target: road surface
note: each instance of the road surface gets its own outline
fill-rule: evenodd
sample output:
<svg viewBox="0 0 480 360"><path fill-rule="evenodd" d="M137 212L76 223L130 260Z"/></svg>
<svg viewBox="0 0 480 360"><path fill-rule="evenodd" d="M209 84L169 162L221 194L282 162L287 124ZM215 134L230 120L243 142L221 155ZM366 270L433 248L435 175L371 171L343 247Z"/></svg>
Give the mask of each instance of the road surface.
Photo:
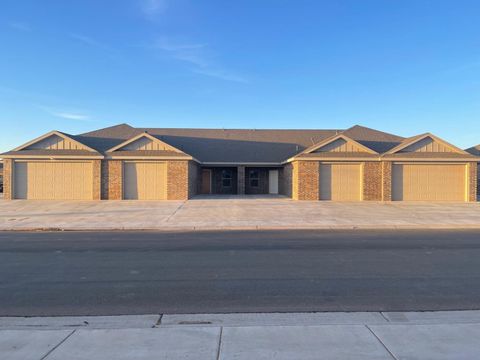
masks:
<svg viewBox="0 0 480 360"><path fill-rule="evenodd" d="M480 231L256 231L251 232L175 233L131 232L106 232L0 233L0 316L104 315L125 314L329 311L399 311L480 309Z"/></svg>

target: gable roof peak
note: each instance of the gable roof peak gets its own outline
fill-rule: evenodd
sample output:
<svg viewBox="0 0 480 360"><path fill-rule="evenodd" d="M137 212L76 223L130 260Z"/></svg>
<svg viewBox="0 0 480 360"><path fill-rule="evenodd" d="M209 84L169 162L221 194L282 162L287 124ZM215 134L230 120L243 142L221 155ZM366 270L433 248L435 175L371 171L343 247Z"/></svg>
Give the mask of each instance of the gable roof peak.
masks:
<svg viewBox="0 0 480 360"><path fill-rule="evenodd" d="M61 132L57 130L53 130L49 132L36 138L12 150L13 151L18 151L25 150L32 145L33 145L53 136L57 136L61 138L72 142L77 144L85 150L91 152L97 153L97 151L81 141L80 141L74 136L67 133Z"/></svg>
<svg viewBox="0 0 480 360"><path fill-rule="evenodd" d="M433 141L439 143L452 150L456 153L463 154L468 154L468 152L448 142L429 132L420 134L405 139L397 146L393 148L385 154L393 154L399 152L404 149L405 149L414 144L427 138L429 138Z"/></svg>

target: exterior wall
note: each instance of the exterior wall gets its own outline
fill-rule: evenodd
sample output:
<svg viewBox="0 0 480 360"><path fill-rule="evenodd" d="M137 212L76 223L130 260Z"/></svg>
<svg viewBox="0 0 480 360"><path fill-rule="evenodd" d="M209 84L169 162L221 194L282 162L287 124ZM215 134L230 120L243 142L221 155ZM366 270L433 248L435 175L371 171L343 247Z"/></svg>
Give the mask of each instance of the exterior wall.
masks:
<svg viewBox="0 0 480 360"><path fill-rule="evenodd" d="M364 162L363 165L363 201L382 201L382 164L379 162Z"/></svg>
<svg viewBox="0 0 480 360"><path fill-rule="evenodd" d="M189 197L189 161L184 160L182 161L167 161L167 200L187 200Z"/></svg>
<svg viewBox="0 0 480 360"><path fill-rule="evenodd" d="M391 201L392 199L392 162L387 161L383 161L385 162L382 162L382 199L384 201Z"/></svg>
<svg viewBox="0 0 480 360"><path fill-rule="evenodd" d="M237 191L239 195L243 195L246 193L245 178L245 166L238 166L237 169Z"/></svg>
<svg viewBox="0 0 480 360"><path fill-rule="evenodd" d="M13 188L12 184L13 176L12 178L13 164L13 160L11 159L4 159L3 162L4 166L3 170L4 192L4 199L7 200L11 200L13 197Z"/></svg>
<svg viewBox="0 0 480 360"><path fill-rule="evenodd" d="M123 197L123 188L122 184L123 180L123 170L122 161L118 160L103 160L102 163L102 199L107 200L121 200Z"/></svg>
<svg viewBox="0 0 480 360"><path fill-rule="evenodd" d="M194 161L167 161L167 200L185 200L192 197L198 193L199 179L199 174L200 168ZM101 184L102 192L102 199L109 200L121 200L123 197L123 161L119 160L106 160L102 162L102 180Z"/></svg>
<svg viewBox="0 0 480 360"><path fill-rule="evenodd" d="M101 164L101 160L94 160L92 161L93 171L93 200L101 200L102 176Z"/></svg>
<svg viewBox="0 0 480 360"><path fill-rule="evenodd" d="M237 167L214 167L216 168L211 168L212 172L212 194L223 194L228 195L233 194L237 194L238 181L237 172ZM227 188L223 187L222 182L222 170L230 170L232 173L232 180L231 182L232 186Z"/></svg>
<svg viewBox="0 0 480 360"><path fill-rule="evenodd" d="M279 193L286 196L291 197L292 197L292 177L293 167L291 163L289 163L279 170Z"/></svg>
<svg viewBox="0 0 480 360"><path fill-rule="evenodd" d="M478 178L478 165L476 162L472 162L468 164L469 173L468 180L468 192L469 196L468 201L472 202L476 202L477 200L477 193L479 189Z"/></svg>
<svg viewBox="0 0 480 360"><path fill-rule="evenodd" d="M200 188L201 170L197 163L193 161L189 161L188 168L188 197L190 198L196 195L200 192Z"/></svg>
<svg viewBox="0 0 480 360"><path fill-rule="evenodd" d="M269 169L265 168L246 168L245 173L244 185L245 187L245 193L253 195L260 194L268 194L269 190L268 173ZM258 181L259 179L258 185L260 186L256 187L250 186L250 170L254 170L258 172Z"/></svg>
<svg viewBox="0 0 480 360"><path fill-rule="evenodd" d="M477 165L477 196L480 197L480 163L478 164Z"/></svg>
<svg viewBox="0 0 480 360"><path fill-rule="evenodd" d="M300 161L302 160L293 162L293 199L298 200L319 200L319 161Z"/></svg>

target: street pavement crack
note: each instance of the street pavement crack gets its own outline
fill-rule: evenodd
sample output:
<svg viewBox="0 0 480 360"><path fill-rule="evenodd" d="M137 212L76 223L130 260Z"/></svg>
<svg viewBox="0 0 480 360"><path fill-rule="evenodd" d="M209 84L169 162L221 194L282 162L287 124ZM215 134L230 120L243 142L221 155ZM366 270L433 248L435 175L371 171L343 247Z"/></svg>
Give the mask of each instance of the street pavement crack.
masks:
<svg viewBox="0 0 480 360"><path fill-rule="evenodd" d="M365 325L365 326L378 341L390 355L394 360L399 360L388 348L382 341L368 325Z"/></svg>
<svg viewBox="0 0 480 360"><path fill-rule="evenodd" d="M219 360L220 359L221 349L222 341L223 331L223 327L220 327L219 342L217 351L217 355L216 360Z"/></svg>
<svg viewBox="0 0 480 360"><path fill-rule="evenodd" d="M55 346L43 356L40 360L44 360L45 359L54 351L59 347L68 339L77 331L75 330L73 330L70 334L65 337L62 341Z"/></svg>
<svg viewBox="0 0 480 360"><path fill-rule="evenodd" d="M171 218L177 214L183 207L186 203L186 201L184 201L173 213L166 218L165 222L169 222Z"/></svg>

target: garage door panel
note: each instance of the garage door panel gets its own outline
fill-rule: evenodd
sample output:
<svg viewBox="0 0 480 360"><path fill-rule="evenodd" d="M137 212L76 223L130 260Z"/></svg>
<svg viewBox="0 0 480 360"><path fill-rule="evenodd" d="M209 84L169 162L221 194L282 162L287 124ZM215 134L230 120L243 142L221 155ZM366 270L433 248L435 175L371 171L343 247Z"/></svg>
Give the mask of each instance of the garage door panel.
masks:
<svg viewBox="0 0 480 360"><path fill-rule="evenodd" d="M137 200L162 200L166 199L167 194L166 190L167 186L166 169L166 162L124 162L124 199Z"/></svg>
<svg viewBox="0 0 480 360"><path fill-rule="evenodd" d="M396 164L393 166L392 183L392 200L399 201L466 201L466 167L462 164Z"/></svg>
<svg viewBox="0 0 480 360"><path fill-rule="evenodd" d="M89 200L93 199L93 166L92 162L68 162L46 161L29 161L27 162L16 162L15 165L14 182L15 182L14 188L15 198L20 199L45 200Z"/></svg>
<svg viewBox="0 0 480 360"><path fill-rule="evenodd" d="M345 201L361 201L361 164L320 164L320 200Z"/></svg>

